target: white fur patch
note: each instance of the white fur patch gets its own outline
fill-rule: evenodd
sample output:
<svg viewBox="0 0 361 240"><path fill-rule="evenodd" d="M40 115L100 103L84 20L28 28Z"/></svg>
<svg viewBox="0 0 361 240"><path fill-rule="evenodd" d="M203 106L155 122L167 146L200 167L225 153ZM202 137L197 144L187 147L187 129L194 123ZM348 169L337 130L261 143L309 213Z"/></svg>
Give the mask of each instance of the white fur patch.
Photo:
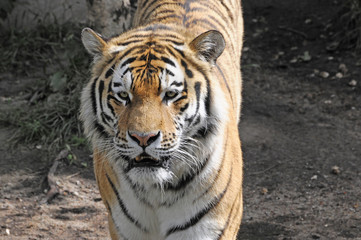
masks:
<svg viewBox="0 0 361 240"><path fill-rule="evenodd" d="M109 51L110 54L116 53L122 51L127 47L125 46L121 46L121 45L119 46L113 46L109 47L108 51Z"/></svg>

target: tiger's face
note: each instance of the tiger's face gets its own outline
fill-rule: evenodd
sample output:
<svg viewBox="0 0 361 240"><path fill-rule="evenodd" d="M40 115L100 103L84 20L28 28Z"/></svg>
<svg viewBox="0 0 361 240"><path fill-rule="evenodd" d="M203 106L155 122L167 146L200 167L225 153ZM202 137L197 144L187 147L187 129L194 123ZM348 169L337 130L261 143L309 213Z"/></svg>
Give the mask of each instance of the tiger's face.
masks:
<svg viewBox="0 0 361 240"><path fill-rule="evenodd" d="M82 36L83 42L88 51L95 55L95 62L93 68L94 82L90 83L90 94L95 90L95 123L88 124L94 126L100 124L106 134L106 151L111 153L112 160L117 162L121 171L134 183L143 184L159 184L168 183L199 167L201 163L198 155L203 154L198 151L203 138L214 124L210 122L216 118L212 115L211 96L209 77L211 67L224 48L224 42L219 33L214 31L204 33L189 43L182 39L170 40L162 36L158 37L150 36L136 38L132 41L132 35L113 39L106 41L89 29L84 29Z"/></svg>
<svg viewBox="0 0 361 240"><path fill-rule="evenodd" d="M196 94L194 89L189 88L187 84L191 84L191 80L187 79L177 60L166 54L158 54L154 50L155 46L151 46L138 56L131 55L119 60L115 67L110 86L109 103L114 110L116 120L114 126L114 144L122 159L126 160L125 171L130 173L143 173L166 172L171 167L170 163L175 161L177 154L180 158L179 150L185 142L188 135L187 130L190 126L195 115L199 116L201 123L205 117L204 111L197 109L197 98L202 98L200 88Z"/></svg>

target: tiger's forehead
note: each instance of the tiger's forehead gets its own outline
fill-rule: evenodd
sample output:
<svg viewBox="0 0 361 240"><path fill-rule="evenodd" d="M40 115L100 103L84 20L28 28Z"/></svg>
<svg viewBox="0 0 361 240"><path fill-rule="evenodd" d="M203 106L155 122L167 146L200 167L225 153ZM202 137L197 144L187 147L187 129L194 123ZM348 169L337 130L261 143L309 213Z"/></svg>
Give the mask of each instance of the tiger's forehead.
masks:
<svg viewBox="0 0 361 240"><path fill-rule="evenodd" d="M115 73L113 81L118 82L123 82L126 88L134 90L142 86L148 85L147 90L156 89L159 93L160 89L164 89L174 82L178 82L183 81L184 75L178 62L175 48L165 45L161 45L152 39L148 39L146 42L138 43L134 46L131 46L120 53L115 69Z"/></svg>

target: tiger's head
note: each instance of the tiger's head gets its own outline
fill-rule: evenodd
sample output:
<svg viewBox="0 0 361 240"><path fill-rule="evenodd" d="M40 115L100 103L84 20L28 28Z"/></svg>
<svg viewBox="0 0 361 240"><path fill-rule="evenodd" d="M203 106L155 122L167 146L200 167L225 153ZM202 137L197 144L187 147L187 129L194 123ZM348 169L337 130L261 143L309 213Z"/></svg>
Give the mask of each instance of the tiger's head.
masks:
<svg viewBox="0 0 361 240"><path fill-rule="evenodd" d="M84 90L82 96L82 112L81 117L84 122L86 134L92 139L93 147L105 152L111 161L114 161L121 171L134 183L171 183L191 172L201 167L211 149L207 149L211 136L216 134L218 125L224 116L224 109L226 105L218 82L213 80L212 69L217 59L224 50L225 42L222 35L217 31L208 31L194 38L185 33L171 31L165 26L156 26L156 32L154 26L133 30L107 40L87 27L82 32L82 41L88 52L93 55L92 79Z"/></svg>

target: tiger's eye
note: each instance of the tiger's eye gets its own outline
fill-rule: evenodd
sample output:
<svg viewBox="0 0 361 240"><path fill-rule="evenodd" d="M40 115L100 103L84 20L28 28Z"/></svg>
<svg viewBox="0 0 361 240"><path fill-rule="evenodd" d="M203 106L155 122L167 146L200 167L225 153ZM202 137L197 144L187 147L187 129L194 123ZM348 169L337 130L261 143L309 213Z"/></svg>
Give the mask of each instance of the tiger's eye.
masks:
<svg viewBox="0 0 361 240"><path fill-rule="evenodd" d="M125 99L129 97L129 94L127 92L123 91L119 93L119 96L124 99Z"/></svg>
<svg viewBox="0 0 361 240"><path fill-rule="evenodd" d="M167 91L165 94L167 98L174 98L177 94L177 92L175 91Z"/></svg>

